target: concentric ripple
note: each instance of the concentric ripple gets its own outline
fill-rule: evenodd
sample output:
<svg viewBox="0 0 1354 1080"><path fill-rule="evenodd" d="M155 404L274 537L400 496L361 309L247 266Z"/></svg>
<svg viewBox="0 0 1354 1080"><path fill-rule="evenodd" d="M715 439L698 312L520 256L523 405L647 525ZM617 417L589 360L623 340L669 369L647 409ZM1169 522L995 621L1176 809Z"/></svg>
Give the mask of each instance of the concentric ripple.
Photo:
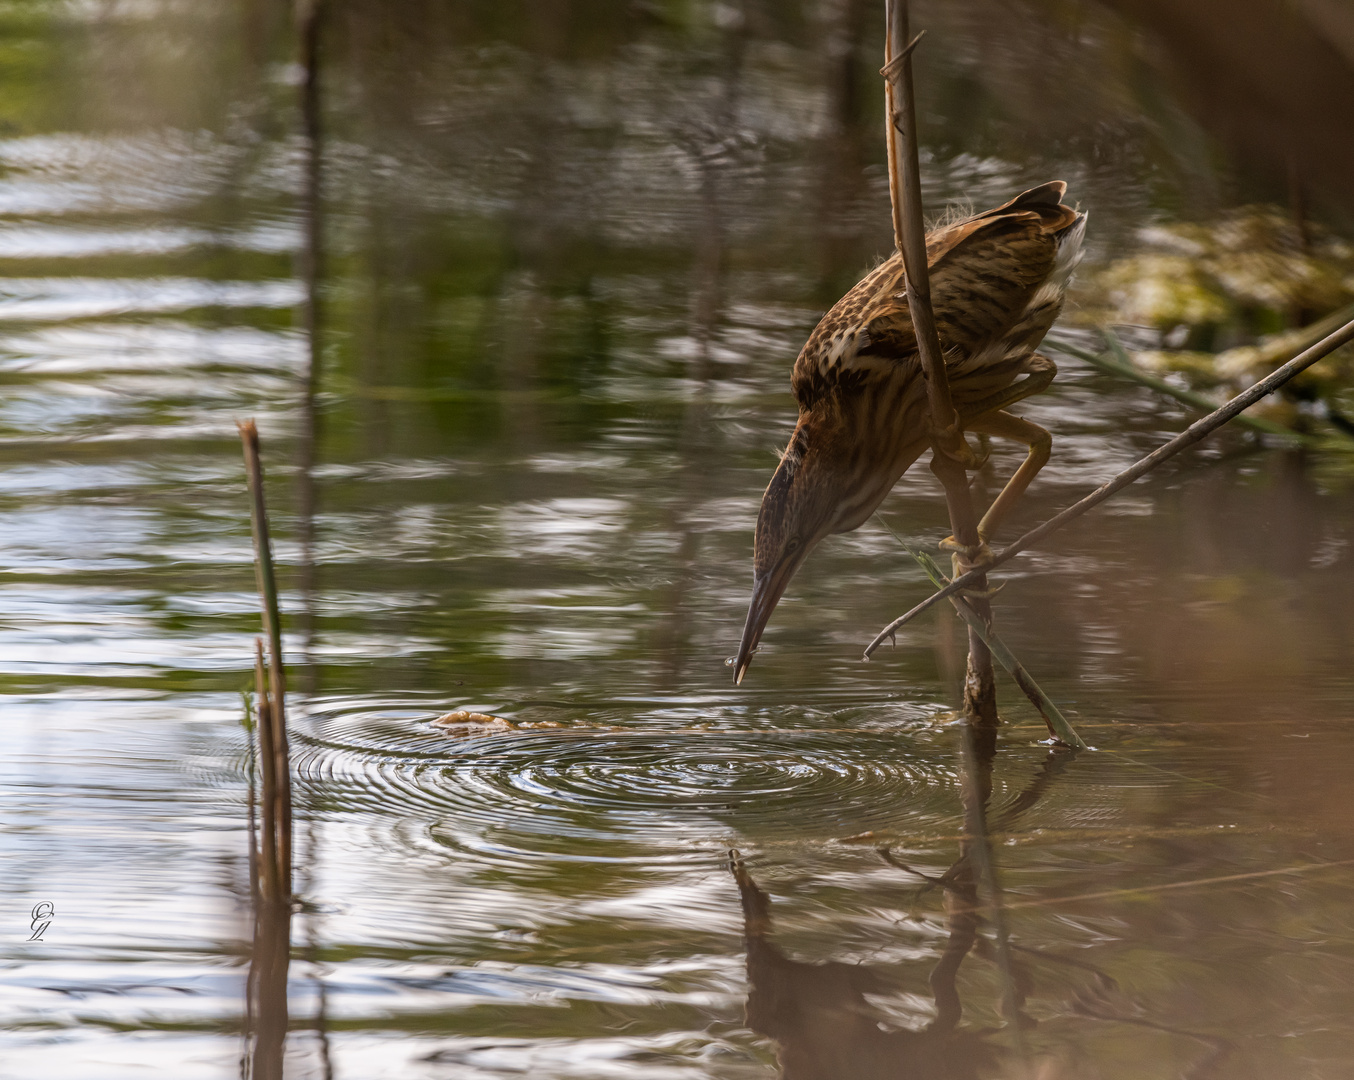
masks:
<svg viewBox="0 0 1354 1080"><path fill-rule="evenodd" d="M954 820L957 810L954 773L942 750L918 755L898 733L862 732L852 739L811 731L654 731L613 729L535 729L467 739L448 739L418 723L352 715L322 722L317 740L295 748L299 781L334 810L363 816L379 827L392 829L403 842L449 848L512 864L523 860L643 862L702 860L734 843L774 845L839 839L869 831Z"/></svg>

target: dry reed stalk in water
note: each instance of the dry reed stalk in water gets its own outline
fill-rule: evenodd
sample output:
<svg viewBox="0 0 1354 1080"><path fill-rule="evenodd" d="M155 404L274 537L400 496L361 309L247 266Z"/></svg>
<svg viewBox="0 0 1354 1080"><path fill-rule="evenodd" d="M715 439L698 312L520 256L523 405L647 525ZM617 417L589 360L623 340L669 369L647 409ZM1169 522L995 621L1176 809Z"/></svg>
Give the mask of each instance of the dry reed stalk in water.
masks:
<svg viewBox="0 0 1354 1080"><path fill-rule="evenodd" d="M262 603L263 625L269 644L268 685L268 715L270 732L267 739L260 730L261 761L271 760L276 798L263 804L274 813L277 881L274 897L289 902L291 895L291 858L292 808L289 769L289 752L285 719L285 678L282 655L279 605L271 549L258 434L255 422L251 420L239 423L251 499L251 521L255 553L256 578ZM265 825L265 843L269 831Z"/></svg>
<svg viewBox="0 0 1354 1080"><path fill-rule="evenodd" d="M262 826L260 848L258 855L259 879L259 896L270 903L278 900L281 895L278 886L280 879L277 846L277 761L274 753L273 714L265 676L262 639L255 638L255 667L256 707L261 785Z"/></svg>

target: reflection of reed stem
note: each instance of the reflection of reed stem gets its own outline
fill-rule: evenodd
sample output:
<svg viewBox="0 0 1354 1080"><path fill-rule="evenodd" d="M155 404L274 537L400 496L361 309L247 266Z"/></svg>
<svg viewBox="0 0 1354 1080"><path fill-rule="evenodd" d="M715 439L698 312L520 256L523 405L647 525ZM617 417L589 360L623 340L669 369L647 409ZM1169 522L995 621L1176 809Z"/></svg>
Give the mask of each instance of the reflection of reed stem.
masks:
<svg viewBox="0 0 1354 1080"><path fill-rule="evenodd" d="M262 701L262 695L259 691L262 671L261 656L261 644L256 638L255 693L255 704L252 708L248 696L244 694L244 709L243 724L246 734L247 819L249 892L251 906L256 905L259 897L259 870L257 816L256 810L258 799L258 765L256 736L257 726L257 707Z"/></svg>
<svg viewBox="0 0 1354 1080"><path fill-rule="evenodd" d="M259 875L260 867L256 807L258 797L256 732L258 728L258 710L262 707L263 690L261 642L256 638L255 684L256 688L255 705L252 711L247 693L245 694L243 724L246 734L247 817L249 909L251 913L258 911L261 894ZM247 1078L249 1071L249 1050L254 1030L254 971L252 963L247 980L242 1028L244 1054L241 1064L241 1076Z"/></svg>
<svg viewBox="0 0 1354 1080"><path fill-rule="evenodd" d="M1025 1053L1022 1029L1028 1021L1021 1011L1024 1001L1012 961L1007 922L996 877L986 819L987 803L991 794L992 765L995 754L995 732L965 725L962 734L962 801L965 813L965 831L971 838L961 845L961 854L970 860L975 872L975 893L981 892L994 932L997 965L1002 980L1002 1014L1012 1025L1016 1052L1023 1060Z"/></svg>
<svg viewBox="0 0 1354 1080"><path fill-rule="evenodd" d="M305 153L301 208L304 237L296 268L306 291L301 313L307 356L298 457L298 514L300 557L298 586L302 596L301 611L307 694L316 692L316 675L311 656L314 636L315 538L316 491L314 477L319 429L317 401L322 365L321 305L320 288L323 272L322 186L322 139L319 53L321 28L326 6L325 0L311 0L302 6L298 22L300 61L304 74L300 97Z"/></svg>
<svg viewBox="0 0 1354 1080"><path fill-rule="evenodd" d="M975 549L980 543L978 523L962 457L963 439L953 405L931 302L923 220L911 56L916 41L908 42L908 0L887 0L886 64L881 72L885 77L889 177L896 245L903 257L910 318L914 328L927 387L932 451L931 469L944 486L953 536L958 543ZM994 727L998 722L991 654L982 637L970 627L968 667L964 693L965 714L971 722ZM991 609L987 599L976 599L973 606L983 620L990 623ZM980 591L986 586L984 577L976 587Z"/></svg>

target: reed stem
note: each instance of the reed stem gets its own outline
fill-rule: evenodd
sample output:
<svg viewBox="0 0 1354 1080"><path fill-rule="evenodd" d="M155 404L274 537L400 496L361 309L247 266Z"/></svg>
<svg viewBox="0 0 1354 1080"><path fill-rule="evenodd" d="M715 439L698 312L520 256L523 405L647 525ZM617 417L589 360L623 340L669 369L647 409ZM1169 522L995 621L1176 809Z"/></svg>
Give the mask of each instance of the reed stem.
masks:
<svg viewBox="0 0 1354 1080"><path fill-rule="evenodd" d="M931 469L944 486L953 537L963 546L977 548L981 540L964 462L966 447L953 404L932 307L925 246L911 53L920 37L908 42L908 0L886 0L887 35L885 64L880 73L885 77L890 190L896 243L904 261L908 304L927 387L932 455ZM971 722L989 727L998 724L992 656L982 636L970 626L968 660L964 693L964 712ZM987 599L976 599L973 608L985 623L991 623L991 607ZM981 592L985 579L979 575L977 588Z"/></svg>
<svg viewBox="0 0 1354 1080"><path fill-rule="evenodd" d="M965 597L951 596L951 601L957 612L973 632L978 633L997 661L1006 670L1044 718L1050 732L1058 741L1075 750L1084 750L1088 747L1058 708L995 632L973 611ZM926 553L908 548L909 552L937 588L942 588L949 582L932 558Z"/></svg>
<svg viewBox="0 0 1354 1080"><path fill-rule="evenodd" d="M269 643L268 684L268 715L271 736L266 739L260 731L261 761L266 763L271 759L276 798L263 804L274 810L277 878L276 898L291 901L291 864L292 806L289 771L289 753L285 716L285 674L283 664L279 604L272 556L257 428L253 419L239 424L251 499L251 521L255 554L256 577L262 604L263 626ZM261 657L256 655L256 665L261 666ZM265 826L265 843L269 831Z"/></svg>

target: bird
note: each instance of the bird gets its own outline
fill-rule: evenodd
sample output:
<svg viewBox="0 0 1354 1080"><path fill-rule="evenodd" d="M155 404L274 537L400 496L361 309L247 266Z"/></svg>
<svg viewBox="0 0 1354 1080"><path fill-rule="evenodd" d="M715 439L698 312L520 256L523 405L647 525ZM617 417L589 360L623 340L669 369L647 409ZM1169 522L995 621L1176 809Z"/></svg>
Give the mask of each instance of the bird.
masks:
<svg viewBox="0 0 1354 1080"><path fill-rule="evenodd" d="M797 423L763 496L754 535L754 587L734 667L734 683L741 684L772 612L807 554L828 535L852 531L868 520L905 471L931 443L927 390L908 302L902 255L897 251L856 284L818 323L794 362L791 385L800 410ZM1028 447L1027 456L979 522L979 544L969 549L948 538L940 543L975 567L991 557L986 543L1051 455L1052 437L1047 430L1004 410L1051 385L1057 366L1035 350L1060 313L1071 276L1081 257L1087 214L1064 204L1066 182L1052 181L1026 191L1001 206L931 229L925 243L933 309L952 398L961 431L1012 439ZM970 467L979 462L965 443Z"/></svg>

